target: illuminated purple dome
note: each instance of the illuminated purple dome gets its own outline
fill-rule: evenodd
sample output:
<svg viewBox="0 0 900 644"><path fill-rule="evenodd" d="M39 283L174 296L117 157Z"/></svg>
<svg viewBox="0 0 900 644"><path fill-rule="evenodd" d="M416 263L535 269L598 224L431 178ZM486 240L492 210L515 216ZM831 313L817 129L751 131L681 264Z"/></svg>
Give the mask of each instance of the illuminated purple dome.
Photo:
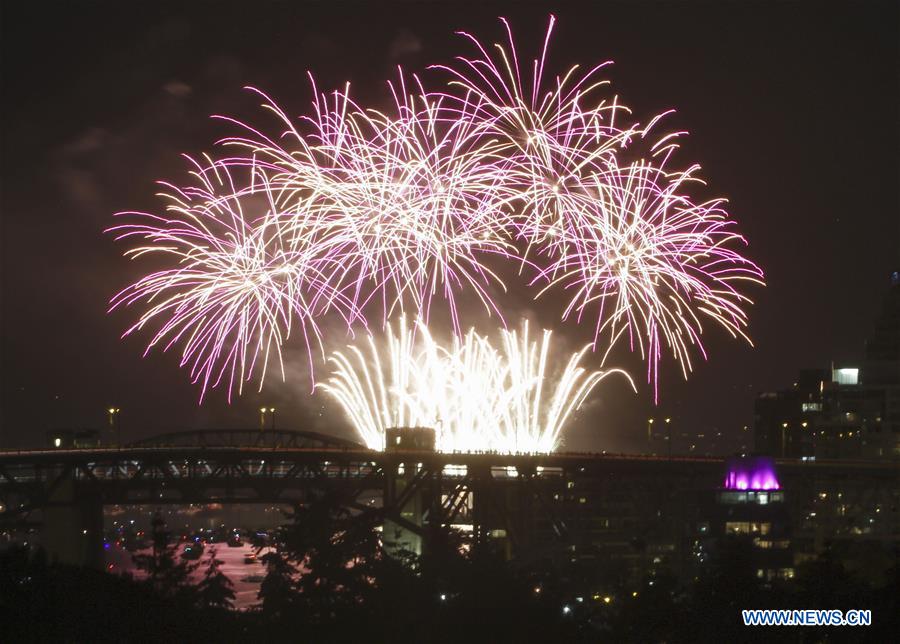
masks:
<svg viewBox="0 0 900 644"><path fill-rule="evenodd" d="M725 489L740 490L773 490L780 489L780 485L776 477L773 458L767 457L735 457L727 459L727 473L724 485Z"/></svg>

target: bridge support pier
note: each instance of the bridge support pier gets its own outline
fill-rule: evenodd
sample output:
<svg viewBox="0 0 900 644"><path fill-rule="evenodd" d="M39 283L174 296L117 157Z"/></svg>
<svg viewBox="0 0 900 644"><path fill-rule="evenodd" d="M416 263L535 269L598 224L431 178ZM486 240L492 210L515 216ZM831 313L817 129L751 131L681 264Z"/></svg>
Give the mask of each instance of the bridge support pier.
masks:
<svg viewBox="0 0 900 644"><path fill-rule="evenodd" d="M397 515L385 518L383 532L389 551L396 553L406 552L422 555L423 541L421 534L424 528L423 516L426 505L419 476L415 469L416 463L405 463L399 467L404 468L401 472L394 470L388 472L385 478L384 505L395 509Z"/></svg>
<svg viewBox="0 0 900 644"><path fill-rule="evenodd" d="M74 480L68 480L60 485L51 498L51 503L42 510L41 542L47 553L49 561L100 569L104 566L103 533L103 505L101 496L80 491L76 494Z"/></svg>

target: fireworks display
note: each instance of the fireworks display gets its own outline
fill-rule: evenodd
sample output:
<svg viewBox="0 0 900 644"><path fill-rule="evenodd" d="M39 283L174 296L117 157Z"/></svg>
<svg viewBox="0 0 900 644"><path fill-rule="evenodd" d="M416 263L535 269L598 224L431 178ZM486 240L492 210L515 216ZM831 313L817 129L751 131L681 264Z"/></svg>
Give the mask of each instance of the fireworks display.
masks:
<svg viewBox="0 0 900 644"><path fill-rule="evenodd" d="M386 425L436 424L442 449L546 450L558 443L560 426L605 372L586 374L579 365L585 351L574 355L547 399L544 382L549 336L534 344L526 332L503 331L503 348L498 350L473 331L462 334L459 306L475 304L505 324L499 266L512 263L535 298L556 291L567 301L559 317L590 326L602 368L615 345L625 344L643 357L656 396L660 361L669 354L688 377L695 354L705 355L702 340L705 322L748 340L744 282L762 283L762 271L738 251L744 243L720 198L697 200L692 194L704 187L695 164L679 170L674 161L681 133L659 133L665 114L638 124L599 75L607 63L556 75L549 72L548 56L554 19L534 59L522 56L505 21L507 42L490 48L464 33L475 54L428 70L435 89L402 72L389 85L394 101L386 112L356 104L348 88L321 94L313 82L313 110L295 121L260 91L264 108L276 120L278 133L220 116L238 131L220 142L227 154L195 162L191 187L166 184L167 214L120 213L126 221L110 229L119 239L138 240L129 257L157 256L161 265L113 297L111 309L141 304L143 311L126 333L154 328L147 349L180 347L182 362L203 392L222 384L231 393L256 376L260 386L273 363L283 375L282 350L293 329L304 340L311 367L332 348L320 328L322 319L341 320L349 334L387 325L403 314L420 321L388 337L390 350L381 357L370 334L368 351L354 348L332 354L333 375L324 388L338 398L368 445L376 446ZM427 323L434 316L448 319L456 337L445 349L430 339Z"/></svg>
<svg viewBox="0 0 900 644"><path fill-rule="evenodd" d="M520 331L501 330L502 344L496 349L487 338L471 330L462 337L456 336L448 347L436 342L423 321L408 329L403 317L396 333L389 326L383 352L371 335L363 348L352 346L331 356L333 375L318 386L339 402L369 448L384 449L385 431L390 427L423 426L435 428L437 449L444 452L488 450L504 453L552 451L558 446L563 425L599 382L614 372L630 380L626 373L618 369L591 372L580 365L588 346L570 356L561 369L555 362L561 357L550 354L551 332L545 330L540 341L531 339L527 322L522 322Z"/></svg>

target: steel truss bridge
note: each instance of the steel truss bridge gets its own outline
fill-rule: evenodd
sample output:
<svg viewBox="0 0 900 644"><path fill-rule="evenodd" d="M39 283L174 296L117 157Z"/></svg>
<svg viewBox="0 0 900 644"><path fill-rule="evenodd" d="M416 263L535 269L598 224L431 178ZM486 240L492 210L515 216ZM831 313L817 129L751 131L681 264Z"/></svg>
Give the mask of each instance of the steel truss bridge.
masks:
<svg viewBox="0 0 900 644"><path fill-rule="evenodd" d="M614 540L636 535L649 540L681 530L697 518L697 496L720 487L725 473L722 459L569 453L540 454L442 453L409 450L381 452L368 450L352 442L312 432L223 430L165 434L124 447L0 452L0 527L43 524L48 550L66 560L96 564L102 552L103 505L229 503L291 504L304 502L310 495L329 493L355 512L380 512L386 524L422 544L433 524L470 526L475 538L500 538L513 556L536 556L551 547L573 550L600 532ZM777 464L783 488L815 503L816 495L827 489L864 505L892 508L896 519L900 496L900 471L894 462L810 462L784 461ZM900 537L896 523L887 533Z"/></svg>

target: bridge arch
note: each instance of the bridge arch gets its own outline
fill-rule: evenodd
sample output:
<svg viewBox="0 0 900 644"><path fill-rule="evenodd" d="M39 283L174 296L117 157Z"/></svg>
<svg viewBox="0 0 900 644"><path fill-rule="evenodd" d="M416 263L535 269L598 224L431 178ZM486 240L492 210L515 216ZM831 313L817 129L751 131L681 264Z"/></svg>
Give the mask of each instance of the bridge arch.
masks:
<svg viewBox="0 0 900 644"><path fill-rule="evenodd" d="M278 448L318 448L365 449L364 446L351 440L316 432L282 429L273 430L235 429L205 429L162 433L154 436L130 443L128 447L251 447Z"/></svg>

